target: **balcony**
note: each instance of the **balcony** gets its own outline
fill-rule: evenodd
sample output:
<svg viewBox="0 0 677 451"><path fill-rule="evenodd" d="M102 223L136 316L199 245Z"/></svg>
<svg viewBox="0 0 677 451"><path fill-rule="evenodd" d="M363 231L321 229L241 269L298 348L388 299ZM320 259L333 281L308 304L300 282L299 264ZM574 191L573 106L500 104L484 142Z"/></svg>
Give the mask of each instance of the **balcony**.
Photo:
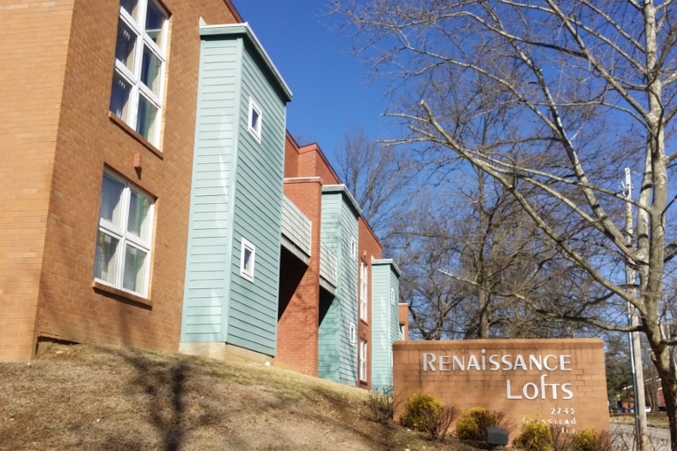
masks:
<svg viewBox="0 0 677 451"><path fill-rule="evenodd" d="M311 253L311 241L312 223L290 199L286 195L283 196L282 215L282 246L293 254L307 265L309 261Z"/></svg>
<svg viewBox="0 0 677 451"><path fill-rule="evenodd" d="M324 242L320 242L320 285L329 292L334 295L336 294L338 261L336 255L326 246Z"/></svg>

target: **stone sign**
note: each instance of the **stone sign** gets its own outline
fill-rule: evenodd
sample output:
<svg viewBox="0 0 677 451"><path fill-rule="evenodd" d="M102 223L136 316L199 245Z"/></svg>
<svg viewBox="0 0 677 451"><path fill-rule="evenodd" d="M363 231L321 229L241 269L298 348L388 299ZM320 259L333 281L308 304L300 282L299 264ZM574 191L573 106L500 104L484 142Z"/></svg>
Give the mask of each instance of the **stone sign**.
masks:
<svg viewBox="0 0 677 451"><path fill-rule="evenodd" d="M609 421L603 343L600 339L521 339L513 340L413 341L393 343L394 394L404 400L408 392L426 393L434 396L447 405L463 409L478 407L504 412L514 423L511 440L520 433L522 422L532 419L562 426L575 430L592 428L601 431L609 431ZM403 413L402 402L396 413L396 420Z"/></svg>

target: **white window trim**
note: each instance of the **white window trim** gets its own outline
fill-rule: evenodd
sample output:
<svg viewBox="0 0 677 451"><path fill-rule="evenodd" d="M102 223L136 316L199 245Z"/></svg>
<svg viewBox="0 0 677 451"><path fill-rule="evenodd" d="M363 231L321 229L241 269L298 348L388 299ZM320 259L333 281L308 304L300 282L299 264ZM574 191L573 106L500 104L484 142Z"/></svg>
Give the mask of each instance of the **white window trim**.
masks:
<svg viewBox="0 0 677 451"><path fill-rule="evenodd" d="M349 331L350 339L351 344L356 345L357 343L357 336L356 329L355 325L351 323L349 327Z"/></svg>
<svg viewBox="0 0 677 451"><path fill-rule="evenodd" d="M391 297L390 295L391 301L391 305L396 305L396 295L395 290L392 286L391 289Z"/></svg>
<svg viewBox="0 0 677 451"><path fill-rule="evenodd" d="M354 239L356 238L351 238L351 245L350 252L351 256L353 259L357 259L358 255L358 250L357 241Z"/></svg>
<svg viewBox="0 0 677 451"><path fill-rule="evenodd" d="M359 361L359 375L360 381L367 382L367 355L368 345L366 340L360 338Z"/></svg>
<svg viewBox="0 0 677 451"><path fill-rule="evenodd" d="M366 322L368 321L367 306L368 277L368 269L367 264L362 260L360 263L360 319Z"/></svg>
<svg viewBox="0 0 677 451"><path fill-rule="evenodd" d="M255 262L256 248L252 243L242 237L241 239L240 269L240 276L249 281L254 283L255 267ZM251 252L250 263L251 261L250 270L248 270L244 267L245 257L244 259L245 253L247 249Z"/></svg>
<svg viewBox="0 0 677 451"><path fill-rule="evenodd" d="M252 98L249 98L248 129L250 134L255 138L257 142L261 143L263 114L261 109ZM255 128L251 126L252 118L252 112L255 111L258 115L258 121Z"/></svg>
<svg viewBox="0 0 677 451"><path fill-rule="evenodd" d="M131 85L129 112L127 118L120 118L136 132L141 95L158 109L155 119L153 136L147 138L150 143L157 146L159 141L162 118L162 96L164 92L166 60L165 53L168 35L168 18L164 22L162 32L162 39L163 49L158 46L145 31L145 21L149 3L153 3L168 15L164 7L154 0L139 0L137 7L138 13L138 22L120 4L119 9L119 17L133 31L136 36L133 70L128 69L121 61L115 59L115 74ZM158 96L141 81L141 75L144 44L160 61Z"/></svg>
<svg viewBox="0 0 677 451"><path fill-rule="evenodd" d="M115 282L113 283L94 277L95 281L104 285L112 287L147 299L149 290L150 280L150 271L152 255L152 245L154 217L155 198L149 194L133 185L126 179L113 173L108 170L104 170L105 175L124 184L121 200L121 212L120 221L122 228L115 224L103 218L99 218L99 230L119 240L118 246L120 250L120 259L117 265L114 278ZM140 292L133 291L128 289L123 286L126 250L126 245L130 245L146 253L148 259L145 270L145 279L144 289ZM149 241L146 240L126 231L129 215L129 206L131 195L131 191L135 191L145 196L151 200L151 203L148 214L149 228Z"/></svg>

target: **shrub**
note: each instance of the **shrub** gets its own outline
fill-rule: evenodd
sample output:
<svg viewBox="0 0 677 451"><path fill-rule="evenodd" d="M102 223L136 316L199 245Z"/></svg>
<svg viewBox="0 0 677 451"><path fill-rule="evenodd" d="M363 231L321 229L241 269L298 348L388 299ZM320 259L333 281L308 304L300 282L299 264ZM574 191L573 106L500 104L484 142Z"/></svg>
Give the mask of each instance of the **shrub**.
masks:
<svg viewBox="0 0 677 451"><path fill-rule="evenodd" d="M606 432L600 432L590 429L585 429L573 435L574 449L577 451L610 451L612 450L610 433Z"/></svg>
<svg viewBox="0 0 677 451"><path fill-rule="evenodd" d="M418 431L429 432L429 428L434 419L439 417L443 408L443 404L438 400L432 396L426 394L416 393L410 393L407 397L404 408L404 413L401 419L402 425Z"/></svg>
<svg viewBox="0 0 677 451"><path fill-rule="evenodd" d="M370 419L375 422L382 424L385 424L392 419L395 411L399 403L395 399L393 395L393 390L392 386L374 387L369 393L366 403L370 413Z"/></svg>
<svg viewBox="0 0 677 451"><path fill-rule="evenodd" d="M429 437L432 441L443 440L452 422L458 417L459 413L458 409L455 407L450 407L444 406L439 412L439 414L430 418L430 422L428 426L428 431Z"/></svg>
<svg viewBox="0 0 677 451"><path fill-rule="evenodd" d="M531 420L524 423L520 434L514 441L514 446L529 451L553 451L553 437L550 425L538 420Z"/></svg>
<svg viewBox="0 0 677 451"><path fill-rule="evenodd" d="M432 396L426 394L410 393L405 401L404 412L400 422L405 426L421 432L427 432L429 437L432 441L443 440L451 424L458 416L459 411L454 407L449 407L445 406L438 400Z"/></svg>
<svg viewBox="0 0 677 451"><path fill-rule="evenodd" d="M491 411L478 407L469 409L461 413L459 420L456 423L456 432L459 439L464 440L486 441L486 427L496 427L511 430L512 426L506 418L504 412Z"/></svg>

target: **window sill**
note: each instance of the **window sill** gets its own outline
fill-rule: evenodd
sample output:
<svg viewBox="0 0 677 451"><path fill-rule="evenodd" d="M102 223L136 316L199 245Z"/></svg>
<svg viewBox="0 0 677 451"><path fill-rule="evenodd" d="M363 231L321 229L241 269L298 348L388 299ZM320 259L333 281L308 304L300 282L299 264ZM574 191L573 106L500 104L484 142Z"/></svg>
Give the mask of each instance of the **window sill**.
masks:
<svg viewBox="0 0 677 451"><path fill-rule="evenodd" d="M163 153L146 139L132 128L120 118L110 111L109 110L108 115L111 121L115 124L159 158L162 159L164 158Z"/></svg>
<svg viewBox="0 0 677 451"><path fill-rule="evenodd" d="M92 286L95 291L102 292L102 294L107 295L116 299L148 307L152 307L152 303L150 299L147 299L140 296L102 283L95 280L92 282Z"/></svg>

